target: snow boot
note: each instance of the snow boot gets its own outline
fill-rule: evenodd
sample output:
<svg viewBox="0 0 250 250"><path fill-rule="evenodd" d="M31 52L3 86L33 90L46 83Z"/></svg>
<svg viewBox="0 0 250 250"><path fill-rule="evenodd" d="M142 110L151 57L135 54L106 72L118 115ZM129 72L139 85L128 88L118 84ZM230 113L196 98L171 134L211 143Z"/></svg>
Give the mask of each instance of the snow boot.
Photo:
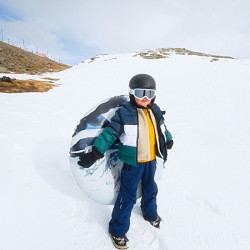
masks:
<svg viewBox="0 0 250 250"><path fill-rule="evenodd" d="M162 218L158 215L157 214L157 218L154 220L147 218L149 217L143 216L143 217L145 220L150 222L150 224L156 228L160 228L160 224L162 220Z"/></svg>
<svg viewBox="0 0 250 250"><path fill-rule="evenodd" d="M118 238L110 234L111 239L114 246L118 249L127 249L128 247L127 242L129 241L127 237L125 235L124 239L123 237L118 237Z"/></svg>

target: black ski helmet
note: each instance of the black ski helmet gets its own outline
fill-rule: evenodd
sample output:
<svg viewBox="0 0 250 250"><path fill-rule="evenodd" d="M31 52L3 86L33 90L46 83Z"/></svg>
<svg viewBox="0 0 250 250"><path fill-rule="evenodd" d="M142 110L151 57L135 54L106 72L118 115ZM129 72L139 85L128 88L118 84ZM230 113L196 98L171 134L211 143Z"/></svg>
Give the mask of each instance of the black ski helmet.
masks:
<svg viewBox="0 0 250 250"><path fill-rule="evenodd" d="M156 85L155 81L153 77L147 74L138 74L131 78L131 79L129 83L129 88L132 89L140 88L141 89L152 89L156 90Z"/></svg>

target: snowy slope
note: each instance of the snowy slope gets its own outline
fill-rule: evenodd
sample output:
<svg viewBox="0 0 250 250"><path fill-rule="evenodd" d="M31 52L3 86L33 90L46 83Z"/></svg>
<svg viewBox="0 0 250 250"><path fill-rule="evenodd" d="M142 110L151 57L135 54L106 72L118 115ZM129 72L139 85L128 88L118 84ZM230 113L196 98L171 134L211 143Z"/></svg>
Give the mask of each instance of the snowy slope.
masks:
<svg viewBox="0 0 250 250"><path fill-rule="evenodd" d="M72 177L68 157L71 136L78 121L91 107L102 100L114 95L127 94L129 80L135 73L149 73L157 80L157 103L166 111L166 122L174 137L175 144L170 153L166 168L161 179L158 183L159 188L158 205L160 215L165 219L161 230L154 229L142 219L138 202L132 213L131 226L128 236L130 240L130 249L206 250L211 249L243 250L250 249L249 229L250 221L248 214L250 210L249 182L250 176L249 162L250 134L250 60L222 59L211 62L211 58L194 56L172 54L169 58L150 60L137 57L132 53L121 55L103 55L93 61L88 60L68 70L58 73L40 76L35 78L48 76L59 78L61 86L45 93L7 94L0 93L0 146L1 150L0 183L0 250L49 250L114 249L107 234L107 229L112 207L99 204L89 199L79 190ZM19 78L34 78L34 76L18 75Z"/></svg>

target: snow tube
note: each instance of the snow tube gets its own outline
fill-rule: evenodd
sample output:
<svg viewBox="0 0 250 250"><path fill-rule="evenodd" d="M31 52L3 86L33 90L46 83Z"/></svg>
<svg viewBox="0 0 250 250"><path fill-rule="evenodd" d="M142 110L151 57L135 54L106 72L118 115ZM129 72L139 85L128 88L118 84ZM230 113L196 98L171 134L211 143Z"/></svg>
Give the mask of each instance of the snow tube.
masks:
<svg viewBox="0 0 250 250"><path fill-rule="evenodd" d="M89 168L84 168L78 165L79 155L83 152L88 152L91 148L96 138L107 125L110 121L118 107L123 103L128 100L128 96L124 95L116 96L105 100L90 110L80 121L73 134L70 151L70 163L73 176L80 189L90 198L100 203L109 205L114 204L119 191L120 183L120 175L123 164L118 157L118 143L113 144L105 154L103 158L97 161ZM163 167L163 161L159 158L157 158L157 164L156 179L158 179L161 175ZM140 184L138 190L137 197L141 197ZM161 160L162 164L158 164Z"/></svg>

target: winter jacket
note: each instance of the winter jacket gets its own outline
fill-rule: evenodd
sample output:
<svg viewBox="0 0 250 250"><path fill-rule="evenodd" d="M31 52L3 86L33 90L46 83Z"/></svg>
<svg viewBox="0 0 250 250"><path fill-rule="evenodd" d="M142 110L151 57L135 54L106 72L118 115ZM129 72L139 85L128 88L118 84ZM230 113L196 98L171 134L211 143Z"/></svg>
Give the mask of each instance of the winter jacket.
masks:
<svg viewBox="0 0 250 250"><path fill-rule="evenodd" d="M107 126L96 139L93 145L100 153L104 154L115 141L120 140L118 150L118 156L121 161L130 165L137 166L138 162L137 156L138 154L137 150L138 142L138 116L137 107L133 106L130 102L126 102L117 109L115 114L112 118L110 122ZM164 123L164 118L163 116L165 112L161 111L159 107L155 103L151 103L148 107L150 108L155 118L156 123L159 146L157 150L157 156L162 157L166 162L167 156L167 147L166 143L172 139L172 135L167 129Z"/></svg>

